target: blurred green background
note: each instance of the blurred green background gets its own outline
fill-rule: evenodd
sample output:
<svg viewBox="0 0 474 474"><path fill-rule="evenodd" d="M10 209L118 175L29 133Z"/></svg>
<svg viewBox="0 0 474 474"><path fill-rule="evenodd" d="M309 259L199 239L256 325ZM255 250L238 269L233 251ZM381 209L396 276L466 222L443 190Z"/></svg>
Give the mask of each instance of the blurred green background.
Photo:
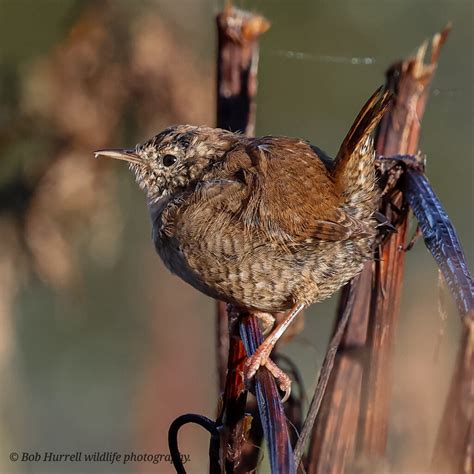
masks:
<svg viewBox="0 0 474 474"><path fill-rule="evenodd" d="M173 123L214 124L215 29L213 15L223 7L223 1L124 0L106 1L62 0L0 0L0 369L2 388L0 395L0 473L47 472L174 472L169 464L45 463L10 462L9 452L71 452L168 453L166 434L170 422L181 413L194 412L214 417L217 402L213 302L168 273L152 248L145 198L124 165L92 160L93 149L134 145ZM280 134L304 137L333 155L362 104L384 79L384 71L393 61L410 55L421 42L452 21L454 28L442 53L423 121L420 149L428 155L428 176L455 225L471 266L473 261L473 0L335 0L246 0L235 4L263 14L273 25L261 40L256 134ZM444 337L439 341L437 269L421 240L408 255L396 359L389 456L392 472L422 472L430 454L458 342L459 320L451 303ZM301 370L310 395L330 332L337 296L308 310L305 330L284 348ZM206 472L208 436L197 428L188 427L180 434L181 451L190 455L189 472Z"/></svg>

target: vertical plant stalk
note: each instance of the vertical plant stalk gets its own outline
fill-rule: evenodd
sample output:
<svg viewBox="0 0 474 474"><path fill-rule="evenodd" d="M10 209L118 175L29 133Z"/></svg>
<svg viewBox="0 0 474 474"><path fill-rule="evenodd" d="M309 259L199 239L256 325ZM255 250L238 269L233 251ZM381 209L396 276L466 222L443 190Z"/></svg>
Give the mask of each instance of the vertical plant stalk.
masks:
<svg viewBox="0 0 474 474"><path fill-rule="evenodd" d="M404 193L419 223L427 247L432 254L442 272L443 278L453 297L462 318L462 334L460 347L448 396L439 428L432 461L432 471L442 473L447 472L471 474L474 470L474 282L468 268L464 253L455 231L444 209L425 176L416 170L408 170L404 175L402 181Z"/></svg>
<svg viewBox="0 0 474 474"><path fill-rule="evenodd" d="M224 392L226 383L227 372L232 365L232 362L229 358L230 345L229 332L229 327L227 311L227 304L221 301L217 301L216 306L216 345L217 343L216 352L217 363L218 381L218 393L220 394ZM237 348L233 348L234 352Z"/></svg>
<svg viewBox="0 0 474 474"><path fill-rule="evenodd" d="M455 369L437 436L433 455L431 468L433 473L448 473L471 474L474 470L474 310L472 310L463 317L461 344L456 361Z"/></svg>
<svg viewBox="0 0 474 474"><path fill-rule="evenodd" d="M308 459L308 473L342 473L354 459L356 450L369 459L383 457L386 449L392 376L393 346L399 311L404 264L404 249L407 227L407 212L402 193L395 188L388 202L383 202L380 210L397 226L397 233L390 236L381 246L375 261L367 263L358 282L350 319L344 338L336 358L335 364L323 402L313 430ZM384 116L376 135L376 150L379 155L416 154L421 120L424 110L429 86L435 70L441 47L449 31L447 27L432 39L432 54L429 64L423 63L428 43L422 45L415 56L392 66L387 73L387 86L396 94L392 109ZM347 289L342 293L337 320L341 319L346 307Z"/></svg>
<svg viewBox="0 0 474 474"><path fill-rule="evenodd" d="M366 266L357 280L343 288L339 305L337 329L343 321L342 317L348 309L350 314L345 333L335 357L334 364L313 432L310 446L308 462L308 472L316 472L341 473L354 452L356 440L363 372L363 352L366 341L372 279L372 266ZM320 395L321 383L319 379L314 399ZM301 450L305 447L306 442L302 439ZM351 305L349 300L351 292L353 300ZM309 431L312 426L308 425ZM298 454L299 458L303 453Z"/></svg>
<svg viewBox="0 0 474 474"><path fill-rule="evenodd" d="M229 351L227 375L224 392L222 398L222 407L218 418L216 424L221 427L221 457L225 472L233 473L241 463L242 447L245 440L246 429L245 416L245 410L247 398L247 390L244 383L243 372L243 364L246 358L246 352L242 341L238 335L232 335L229 339ZM237 313L235 319L231 326L237 327Z"/></svg>
<svg viewBox="0 0 474 474"><path fill-rule="evenodd" d="M255 125L255 97L257 89L257 77L259 53L258 39L270 26L269 22L261 16L242 11L229 6L216 16L218 41L217 60L217 127L234 131L239 131L251 137L254 133ZM219 378L219 390L223 391L226 378L228 347L228 320L226 304L218 301L217 308L217 362Z"/></svg>
<svg viewBox="0 0 474 474"><path fill-rule="evenodd" d="M229 5L216 17L217 23L218 39L217 78L217 126L234 132L238 131L248 136L254 136L256 105L254 101L257 89L257 75L259 55L258 38L270 28L270 23L262 16L234 8Z"/></svg>
<svg viewBox="0 0 474 474"><path fill-rule="evenodd" d="M273 474L296 474L296 468L288 430L286 418L278 389L275 382L274 378L265 367L261 367L255 376L255 393L258 405L260 417L264 432L267 445L268 446L271 469ZM240 332L248 356L254 353L258 347L263 341L263 337L259 327L257 317L250 315L240 318Z"/></svg>
<svg viewBox="0 0 474 474"><path fill-rule="evenodd" d="M261 16L240 10L229 5L216 17L218 38L217 65L217 127L234 131L239 131L249 136L254 135L256 106L254 101L257 89L257 76L259 53L258 39L270 26L269 22ZM243 343L236 330L240 313L228 311L227 304L218 301L216 326L217 332L217 363L219 379L219 392L224 394L217 422L221 425L221 453L225 472L236 472L242 465L241 461L246 429L245 412L247 393L242 374L246 353ZM229 339L230 327L233 334Z"/></svg>
<svg viewBox="0 0 474 474"><path fill-rule="evenodd" d="M387 441L389 412L392 387L392 365L394 340L400 305L405 253L404 249L408 218L406 211L397 229L398 233L390 237L381 248L380 259L375 262L374 286L372 294L368 336L369 359L366 368L366 398L361 408L366 417L362 419L361 447L365 457L384 457ZM392 156L398 154L417 154L422 119L428 95L429 87L436 69L441 48L451 28L448 27L433 37L431 44L432 51L429 63L424 63L427 46L426 42L419 48L416 56L394 66L387 72L387 84L396 94L396 99L392 110L382 121L376 141L376 148L379 155ZM390 201L401 209L406 207L402 193L397 191ZM389 203L382 207L382 211L392 222L396 221L393 205Z"/></svg>
<svg viewBox="0 0 474 474"><path fill-rule="evenodd" d="M344 289L344 306L345 308L340 320L338 321L336 329L332 337L322 365L319 374L316 391L311 401L310 407L294 451L295 464L301 468L301 461L309 434L310 434L322 403L325 392L330 381L330 377L336 361L337 353L340 347L352 310L355 299L355 294L359 287L359 282L360 276L353 279ZM335 410L339 409L336 405Z"/></svg>

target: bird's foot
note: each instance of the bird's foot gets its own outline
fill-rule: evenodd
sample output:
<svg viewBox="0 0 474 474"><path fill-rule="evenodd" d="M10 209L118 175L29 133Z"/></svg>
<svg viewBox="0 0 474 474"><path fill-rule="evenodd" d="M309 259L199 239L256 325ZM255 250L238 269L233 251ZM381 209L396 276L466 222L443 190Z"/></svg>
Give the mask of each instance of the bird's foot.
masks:
<svg viewBox="0 0 474 474"><path fill-rule="evenodd" d="M388 163L399 164L409 169L423 173L425 171L426 163L426 157L420 153L416 154L401 154L390 156L383 156L381 155L377 157L378 163Z"/></svg>
<svg viewBox="0 0 474 474"><path fill-rule="evenodd" d="M296 303L286 315L276 328L270 334L251 356L247 358L244 367L244 376L247 383L255 376L257 371L261 366L265 366L274 377L279 386L284 393L283 402L289 398L291 391L291 380L278 366L271 361L269 357L272 350L284 332L291 324L295 318L305 307L305 303Z"/></svg>
<svg viewBox="0 0 474 474"><path fill-rule="evenodd" d="M280 389L284 394L282 399L282 403L288 400L291 393L291 378L270 359L270 354L272 347L266 347L264 342L251 357L247 358L244 367L244 375L247 385L252 378L253 378L260 367L263 366L273 375Z"/></svg>

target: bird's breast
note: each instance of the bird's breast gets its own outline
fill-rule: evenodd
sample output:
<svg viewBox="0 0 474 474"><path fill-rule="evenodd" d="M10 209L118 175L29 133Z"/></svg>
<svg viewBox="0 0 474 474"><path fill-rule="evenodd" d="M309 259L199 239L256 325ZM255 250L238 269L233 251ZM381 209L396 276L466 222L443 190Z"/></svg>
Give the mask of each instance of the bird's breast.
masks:
<svg viewBox="0 0 474 474"><path fill-rule="evenodd" d="M372 238L365 238L343 242L331 242L319 240L297 244L286 245L270 240L259 232L250 230L239 220L212 208L181 209L173 216L168 204L150 209L152 218L154 243L157 251L169 270L200 291L214 298L256 310L272 312L285 311L302 298L308 303L328 297L342 285L359 272L370 253ZM167 233L162 230L172 226L172 232Z"/></svg>

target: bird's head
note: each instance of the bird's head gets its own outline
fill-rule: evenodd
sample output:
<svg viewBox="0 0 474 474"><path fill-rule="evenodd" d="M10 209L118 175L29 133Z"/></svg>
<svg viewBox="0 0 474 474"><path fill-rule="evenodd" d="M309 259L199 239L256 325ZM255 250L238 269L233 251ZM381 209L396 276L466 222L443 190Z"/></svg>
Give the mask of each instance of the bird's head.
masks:
<svg viewBox="0 0 474 474"><path fill-rule="evenodd" d="M146 193L151 202L155 202L162 198L201 180L215 163L221 160L225 154L236 143L237 135L224 130L186 125L176 125L168 128L142 144L137 146L133 149L113 149L97 150L94 156L117 159L129 162L129 167L134 173L138 184Z"/></svg>

